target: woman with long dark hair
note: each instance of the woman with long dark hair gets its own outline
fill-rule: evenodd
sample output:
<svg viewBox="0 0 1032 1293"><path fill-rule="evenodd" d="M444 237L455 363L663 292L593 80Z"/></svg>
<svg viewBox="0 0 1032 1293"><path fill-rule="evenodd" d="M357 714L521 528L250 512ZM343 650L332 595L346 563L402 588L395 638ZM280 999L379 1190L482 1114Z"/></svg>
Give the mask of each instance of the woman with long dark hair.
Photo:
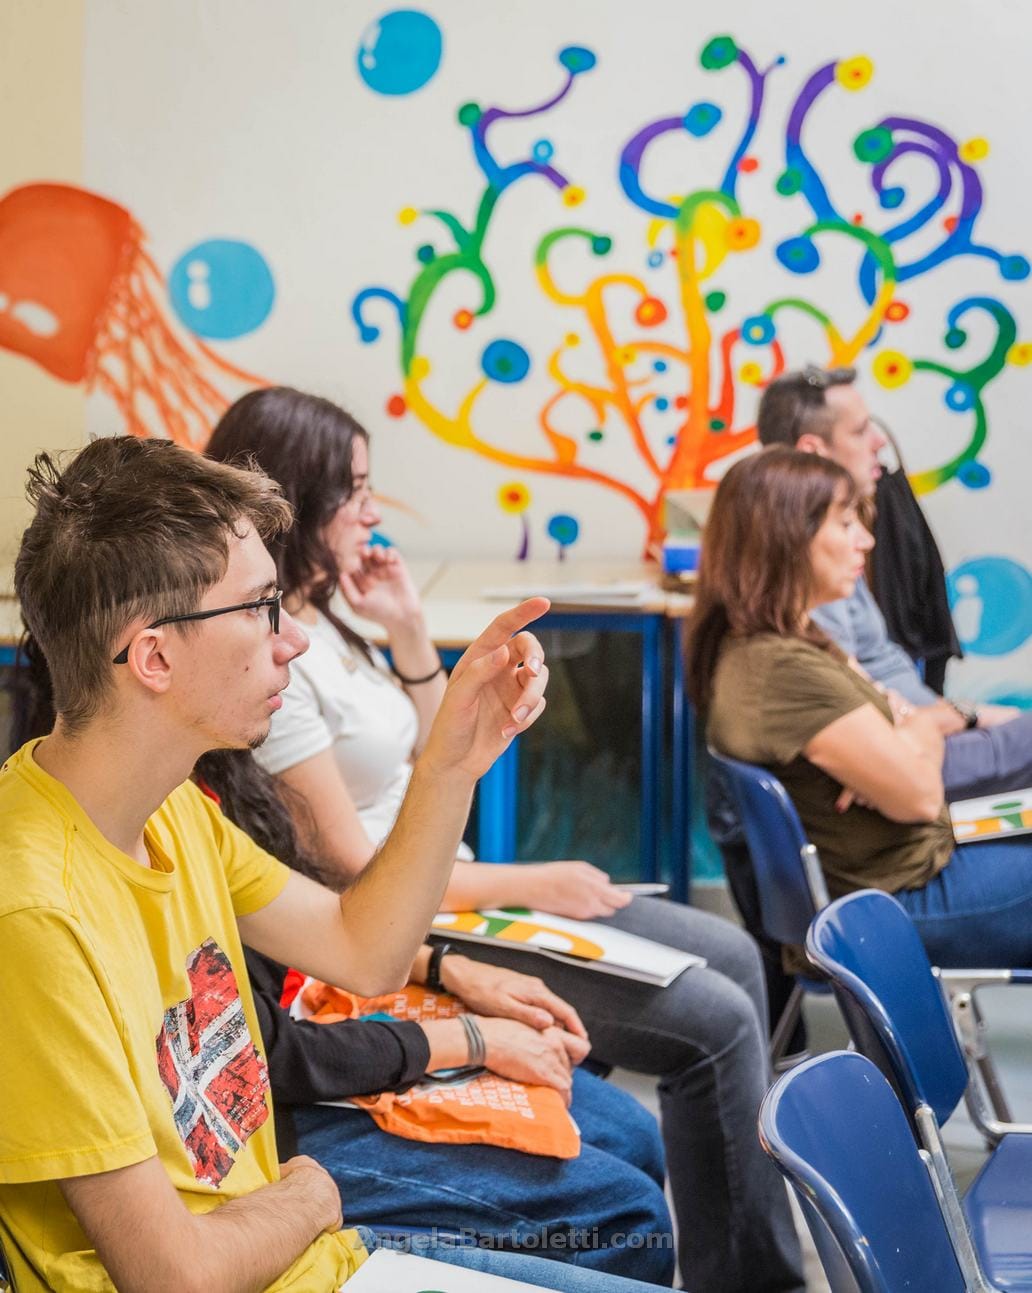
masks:
<svg viewBox="0 0 1032 1293"><path fill-rule="evenodd" d="M443 685L443 669L428 634L418 595L398 552L368 545L380 512L369 486L369 435L345 411L325 400L287 388L253 391L229 409L214 431L207 452L222 461L252 458L279 483L295 510L295 525L274 550L286 607L311 636L310 650L296 661L268 740L255 757L305 803L304 839L343 880L360 874L391 825L409 774L410 760L433 720ZM804 1287L797 1241L782 1183L758 1146L754 1119L767 1082L765 990L756 949L749 938L728 922L677 904L626 895L600 870L582 861L486 865L459 859L444 902L452 909L517 903L555 914L608 921L615 926L706 957L709 966L690 970L662 989L499 947L468 946L466 957L530 971L576 1009L590 1033L593 1058L658 1077L667 1164L678 1221L680 1266L687 1284L714 1293L771 1293ZM391 666L347 625L339 597L355 612L382 625L391 649Z"/></svg>
<svg viewBox="0 0 1032 1293"><path fill-rule="evenodd" d="M809 617L813 608L849 595L873 542L857 515L857 489L849 472L826 458L777 446L735 464L720 482L705 532L688 653L689 689L714 747L730 756L769 767L782 780L819 855L832 897L866 886L893 892L913 917L933 962L940 965L1032 966L1032 846L1022 837L956 845L945 804L942 777L943 738L932 715L883 693L837 649Z"/></svg>

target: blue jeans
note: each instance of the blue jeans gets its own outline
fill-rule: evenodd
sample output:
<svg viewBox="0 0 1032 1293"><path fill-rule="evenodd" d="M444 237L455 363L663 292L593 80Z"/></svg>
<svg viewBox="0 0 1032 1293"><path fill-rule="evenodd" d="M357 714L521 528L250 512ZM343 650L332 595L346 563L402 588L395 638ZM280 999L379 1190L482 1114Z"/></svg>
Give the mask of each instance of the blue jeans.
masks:
<svg viewBox="0 0 1032 1293"><path fill-rule="evenodd" d="M708 968L691 968L664 989L507 948L502 944L465 943L465 955L538 976L576 1008L590 1033L593 1058L658 1078L662 1128L673 1203L678 1222L678 1254L684 1286L710 1293L785 1293L805 1288L799 1244L783 1179L761 1148L756 1127L758 1108L769 1083L766 993L758 950L747 934L727 921L681 904L639 896L606 922L614 926L706 957Z"/></svg>
<svg viewBox="0 0 1032 1293"><path fill-rule="evenodd" d="M347 1224L360 1224L380 1230L413 1227L480 1236L493 1257L504 1256L500 1249L517 1249L590 1271L637 1277L669 1287L673 1276L674 1252L670 1218L663 1192L663 1154L655 1119L626 1093L585 1072L575 1072L571 1111L582 1135L582 1151L576 1159L561 1160L484 1145L444 1145L411 1141L381 1131L366 1112L311 1105L294 1110L299 1152L315 1158L331 1173L340 1190Z"/></svg>
<svg viewBox="0 0 1032 1293"><path fill-rule="evenodd" d="M501 1278L515 1280L564 1293L654 1293L657 1286L632 1279L583 1270L519 1253L489 1251L466 1244L453 1245L443 1242L424 1244L416 1237L411 1241L396 1241L378 1236L364 1226L357 1226L360 1237L370 1253L378 1247L402 1249L430 1259L483 1272Z"/></svg>
<svg viewBox="0 0 1032 1293"><path fill-rule="evenodd" d="M923 888L896 892L896 896L914 921L932 963L945 968L1032 968L1032 836L960 844L945 868Z"/></svg>

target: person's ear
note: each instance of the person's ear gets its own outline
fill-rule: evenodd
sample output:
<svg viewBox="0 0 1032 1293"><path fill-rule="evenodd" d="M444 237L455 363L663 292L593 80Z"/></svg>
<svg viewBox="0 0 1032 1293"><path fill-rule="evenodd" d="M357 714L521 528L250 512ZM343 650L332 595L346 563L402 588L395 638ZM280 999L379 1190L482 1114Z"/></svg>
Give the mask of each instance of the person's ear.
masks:
<svg viewBox="0 0 1032 1293"><path fill-rule="evenodd" d="M165 635L161 628L140 632L133 640L129 647L127 665L132 676L153 694L164 694L170 689L172 678L172 667L163 650L165 643Z"/></svg>
<svg viewBox="0 0 1032 1293"><path fill-rule="evenodd" d="M795 448L803 452L813 453L820 457L827 458L831 456L827 441L821 436L810 432L806 432L800 436L796 442Z"/></svg>

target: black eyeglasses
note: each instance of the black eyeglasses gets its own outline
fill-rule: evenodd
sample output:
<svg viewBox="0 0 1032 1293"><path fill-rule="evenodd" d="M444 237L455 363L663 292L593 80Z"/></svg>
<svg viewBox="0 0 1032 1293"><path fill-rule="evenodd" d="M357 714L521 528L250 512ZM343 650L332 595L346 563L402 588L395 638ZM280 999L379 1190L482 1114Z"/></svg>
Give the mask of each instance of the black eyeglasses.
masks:
<svg viewBox="0 0 1032 1293"><path fill-rule="evenodd" d="M149 629L174 623L204 620L241 610L258 609L264 607L268 607L270 624L273 634L278 634L279 630L281 605L283 594L282 590L277 590L272 596L252 601L219 608L162 618L146 626ZM126 664L128 660L128 652L130 643L113 659L113 664Z"/></svg>

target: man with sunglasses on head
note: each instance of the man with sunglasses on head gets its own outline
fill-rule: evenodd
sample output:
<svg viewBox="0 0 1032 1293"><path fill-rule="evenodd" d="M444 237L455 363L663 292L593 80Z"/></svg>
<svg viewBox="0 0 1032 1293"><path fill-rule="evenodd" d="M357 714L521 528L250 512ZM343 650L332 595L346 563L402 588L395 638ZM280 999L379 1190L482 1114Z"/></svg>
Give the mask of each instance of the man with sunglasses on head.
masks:
<svg viewBox="0 0 1032 1293"><path fill-rule="evenodd" d="M255 747L263 741L306 635L282 608L265 540L290 525L290 509L267 476L210 461L165 441L97 439L61 470L42 454L30 474L29 495L37 510L16 558L15 583L28 629L50 668L57 719L50 735L21 747L0 771L0 928L4 991L0 1028L0 1234L20 1293L50 1289L335 1291L361 1264L371 1235L342 1229L341 1202L331 1177L310 1158L277 1163L268 1079L241 944L364 996L401 987L445 889L478 777L542 711L547 673L540 644L524 627L548 608L539 598L499 615L456 665L395 828L364 875L340 897L282 866L232 825L189 779L196 759L209 749ZM462 1249L445 1259L561 1290L638 1290L647 1286L520 1255Z"/></svg>
<svg viewBox="0 0 1032 1293"><path fill-rule="evenodd" d="M932 714L946 739L942 772L948 800L957 800L1032 786L1032 716L1008 707L947 701L925 685L913 660L890 637L883 617L864 578L860 578L851 597L819 608L812 616L819 626L888 693L898 723L905 723L918 710ZM855 384L855 370L848 368L826 370L810 366L778 376L764 391L758 412L758 432L762 445L783 444L830 458L850 472L863 499L872 499L882 470L878 455L888 442Z"/></svg>

